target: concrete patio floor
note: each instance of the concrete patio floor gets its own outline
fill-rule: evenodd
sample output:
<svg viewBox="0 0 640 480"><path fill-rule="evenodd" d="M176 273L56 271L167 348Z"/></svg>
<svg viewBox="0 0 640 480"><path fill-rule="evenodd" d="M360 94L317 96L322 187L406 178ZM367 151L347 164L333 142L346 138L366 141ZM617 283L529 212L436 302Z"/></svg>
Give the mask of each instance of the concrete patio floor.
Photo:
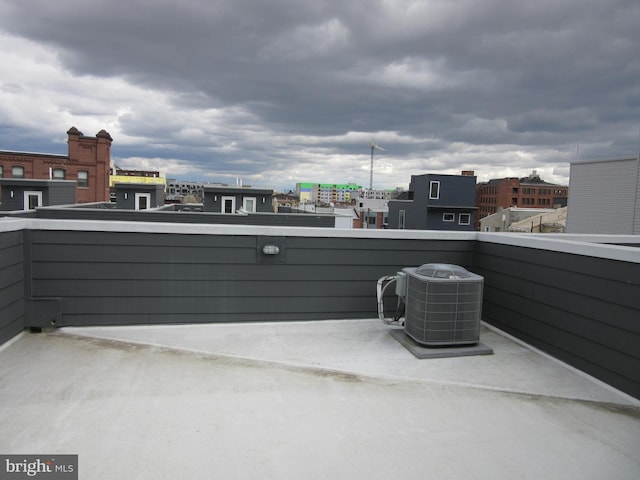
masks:
<svg viewBox="0 0 640 480"><path fill-rule="evenodd" d="M24 333L0 348L0 454L78 454L80 479L422 479L426 478L529 479L640 479L640 402L484 325L480 341L494 349L494 355L418 360L389 334L392 328L376 320L309 322L66 328L35 334Z"/></svg>

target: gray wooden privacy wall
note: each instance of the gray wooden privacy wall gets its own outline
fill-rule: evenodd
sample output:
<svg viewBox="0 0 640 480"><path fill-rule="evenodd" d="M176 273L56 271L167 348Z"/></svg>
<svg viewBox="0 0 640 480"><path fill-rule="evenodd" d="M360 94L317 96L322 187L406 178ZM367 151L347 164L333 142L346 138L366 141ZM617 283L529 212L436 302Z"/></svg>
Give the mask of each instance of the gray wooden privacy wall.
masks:
<svg viewBox="0 0 640 480"><path fill-rule="evenodd" d="M458 264L484 276L483 320L640 399L640 237L629 236L594 239L580 236L520 235L466 232L376 231L220 225L177 225L153 223L92 222L36 219L6 219L0 225L0 341L5 341L26 327L343 319L376 317L375 282L382 276L395 274L400 268L434 262ZM278 247L278 255L264 255L263 246ZM627 247L598 244L593 242L618 243Z"/></svg>
<svg viewBox="0 0 640 480"><path fill-rule="evenodd" d="M291 229L270 229L279 235L234 234L222 235L213 233L218 227L209 227L206 234L153 233L134 232L33 230L26 238L31 255L28 275L31 279L27 325L36 326L191 323L366 318L376 317L376 282L381 276L395 274L400 268L432 262L444 262L470 266L474 243L471 235L466 239L369 238L319 235L305 231L305 236L288 235ZM278 247L278 255L266 255L261 251L266 244Z"/></svg>
<svg viewBox="0 0 640 480"><path fill-rule="evenodd" d="M561 244L562 250L551 241L530 238L521 240L505 238L501 240L480 233L473 262L474 271L485 277L483 320L575 367L592 375L640 399L640 248L625 249L604 245Z"/></svg>
<svg viewBox="0 0 640 480"><path fill-rule="evenodd" d="M25 328L24 309L24 273L23 248L23 230L0 232L0 345L20 332Z"/></svg>

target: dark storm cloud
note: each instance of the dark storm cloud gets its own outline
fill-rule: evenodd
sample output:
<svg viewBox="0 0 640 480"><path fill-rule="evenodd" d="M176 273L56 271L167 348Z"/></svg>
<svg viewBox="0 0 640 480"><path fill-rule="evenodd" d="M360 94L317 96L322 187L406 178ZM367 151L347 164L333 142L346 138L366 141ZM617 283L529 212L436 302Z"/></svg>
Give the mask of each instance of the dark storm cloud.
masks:
<svg viewBox="0 0 640 480"><path fill-rule="evenodd" d="M147 156L160 157L175 146L185 159L204 165L214 156L221 170L234 170L233 165L242 165L247 172L277 167L284 156L290 162L322 161L362 153L364 137L349 135L349 131L378 136L399 165L432 156L443 169L459 169L477 160L480 166L502 165L510 150L530 153L524 160L513 157L514 168L533 169L537 162L554 163L550 150L557 153L556 163L567 162L576 144L582 141L584 150L611 156L634 154L640 122L640 32L640 4L636 1L555 0L371 1L367 0L302 2L292 0L152 1L148 0L71 2L42 0L0 3L0 29L54 49L62 65L77 77L120 78L139 88L166 92L166 101L175 111L196 112L211 109L234 109L221 119L172 114L151 108L118 117L123 133L147 138ZM482 146L485 153L476 157L458 144ZM131 156L144 156L145 148L130 146Z"/></svg>

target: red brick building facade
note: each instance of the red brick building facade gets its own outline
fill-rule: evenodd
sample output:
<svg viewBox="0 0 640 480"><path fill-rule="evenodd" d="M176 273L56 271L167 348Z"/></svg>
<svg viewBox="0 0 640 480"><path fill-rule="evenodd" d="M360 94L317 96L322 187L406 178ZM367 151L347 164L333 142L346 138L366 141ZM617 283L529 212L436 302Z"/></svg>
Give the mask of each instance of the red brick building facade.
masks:
<svg viewBox="0 0 640 480"><path fill-rule="evenodd" d="M559 208L567 206L568 194L568 186L558 185L545 182L534 172L526 178L513 178L493 179L488 182L478 184L476 188L476 204L478 208L477 220L498 212L500 208L516 207L525 208Z"/></svg>
<svg viewBox="0 0 640 480"><path fill-rule="evenodd" d="M4 151L0 151L0 178L50 179L73 180L77 182L75 191L77 203L101 202L109 201L110 150L112 139L108 132L102 130L94 137L86 136L74 126L67 131L68 139L68 155L58 155Z"/></svg>

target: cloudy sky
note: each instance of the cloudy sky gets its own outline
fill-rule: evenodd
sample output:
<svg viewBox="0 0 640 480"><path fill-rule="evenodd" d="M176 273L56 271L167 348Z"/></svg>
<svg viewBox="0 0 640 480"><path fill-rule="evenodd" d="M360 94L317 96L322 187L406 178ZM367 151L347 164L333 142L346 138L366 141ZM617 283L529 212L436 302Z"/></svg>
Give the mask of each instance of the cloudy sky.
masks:
<svg viewBox="0 0 640 480"><path fill-rule="evenodd" d="M375 150L373 187L407 187L411 174L476 172L479 181L506 176L523 176L535 169L547 181L567 184L570 160L637 155L640 129L640 3L636 0L171 0L0 0L0 149L66 154L66 130L73 125L90 136L105 128L113 137L112 158L123 168L154 169L181 180L251 184L285 190L302 181L369 185L371 139L386 150Z"/></svg>

